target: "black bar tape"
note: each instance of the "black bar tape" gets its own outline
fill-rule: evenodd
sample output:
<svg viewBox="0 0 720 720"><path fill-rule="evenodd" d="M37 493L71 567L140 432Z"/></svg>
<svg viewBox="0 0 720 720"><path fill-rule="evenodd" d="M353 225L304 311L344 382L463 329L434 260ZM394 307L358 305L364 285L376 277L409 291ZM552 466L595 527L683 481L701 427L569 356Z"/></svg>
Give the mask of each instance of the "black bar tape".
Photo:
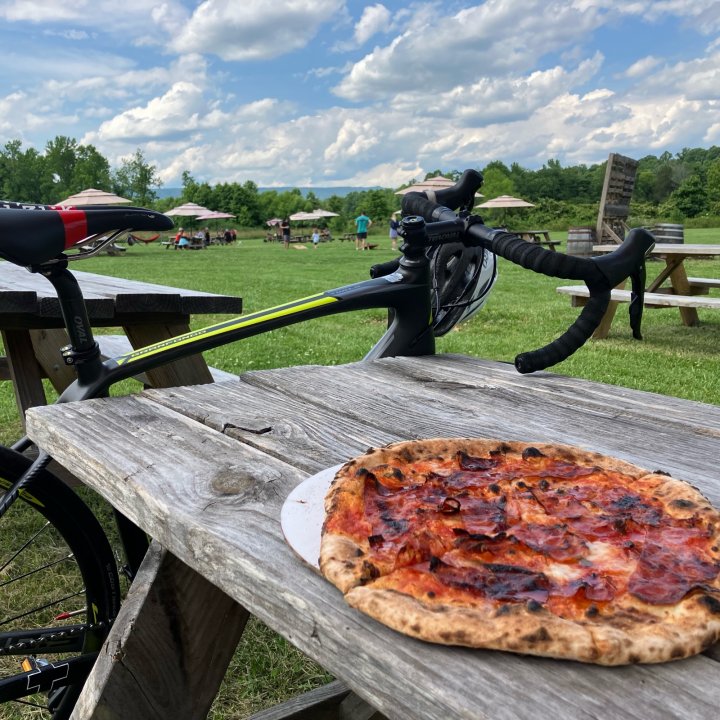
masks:
<svg viewBox="0 0 720 720"><path fill-rule="evenodd" d="M564 360L570 356L586 342L600 323L610 300L610 290L604 290L591 297L582 312L565 333L549 344L534 351L520 354L515 358L515 367L521 373L526 374L547 368Z"/></svg>
<svg viewBox="0 0 720 720"><path fill-rule="evenodd" d="M428 200L424 194L412 192L414 193L408 193L403 197L402 206L402 216L420 216L424 218L426 222L431 222L436 221L441 218L432 216L435 211L446 211L451 212L454 219L455 214L447 208L432 201Z"/></svg>
<svg viewBox="0 0 720 720"><path fill-rule="evenodd" d="M397 258L390 261L373 265L370 269L370 277L373 279L389 275L398 270L400 263L400 259Z"/></svg>
<svg viewBox="0 0 720 720"><path fill-rule="evenodd" d="M469 234L478 235L489 241L489 249L494 253L509 260L514 263L538 273L557 278L580 280L590 285L603 287L607 286L606 278L598 269L595 263L590 259L571 256L558 252L548 250L536 244L522 239L514 234L497 230L489 232L478 232L482 226L474 225L469 230Z"/></svg>

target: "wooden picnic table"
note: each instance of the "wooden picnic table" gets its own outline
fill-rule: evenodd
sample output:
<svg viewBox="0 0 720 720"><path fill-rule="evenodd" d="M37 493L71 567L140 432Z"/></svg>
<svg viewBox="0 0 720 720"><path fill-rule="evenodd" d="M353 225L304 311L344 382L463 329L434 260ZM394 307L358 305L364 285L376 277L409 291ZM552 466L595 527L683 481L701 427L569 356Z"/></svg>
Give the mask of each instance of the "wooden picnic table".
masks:
<svg viewBox="0 0 720 720"><path fill-rule="evenodd" d="M664 260L664 266L660 265L658 273L652 278L653 263L647 263L646 268L649 280L646 285L644 302L646 307L678 307L683 325L696 327L699 323L697 308L720 309L720 297L708 296L710 289L720 288L720 279L703 277L688 277L684 263L687 258L720 258L720 245L657 243L651 251L649 256ZM593 337L598 338L607 338L619 302L630 302L630 291L625 289L625 282L611 292L611 301L605 314ZM564 286L556 288L558 292L570 295L573 305L580 306L585 304L589 294L586 286ZM619 246L612 244L593 245L593 251L602 254L614 251ZM669 280L670 286L664 286Z"/></svg>
<svg viewBox="0 0 720 720"><path fill-rule="evenodd" d="M59 348L68 342L54 288L47 279L8 262L1 262L0 267L0 326L6 357L0 359L0 379L12 380L21 419L28 407L46 403L42 381L47 376L59 392L75 379L75 371L62 363ZM141 347L189 331L189 316L197 314L238 314L242 312L242 298L183 289L78 271L74 271L85 296L90 320L94 327L121 327L133 347ZM202 356L198 355L149 372L147 376L152 386L161 387L212 381L212 376Z"/></svg>
<svg viewBox="0 0 720 720"><path fill-rule="evenodd" d="M339 592L299 558L284 540L279 516L286 497L304 479L373 447L400 439L445 436L481 436L532 441L559 441L604 453L690 481L720 508L720 476L717 471L717 429L720 425L720 407L546 373L519 375L512 365L454 355L398 358L329 367L308 366L246 373L233 382L144 392L138 395L37 408L28 411L28 430L32 438L149 533L165 548L148 556L140 583L134 584L73 718L107 718L204 718L249 611L330 671L340 681L323 692L326 705L345 696L342 714L322 714L316 709L290 716L284 708L257 718L377 718L372 709L393 720L514 719L601 717L607 719L717 718L720 707L720 646L701 655L667 664L611 668L497 652L438 646L408 638L348 607ZM297 699L292 708L306 707L319 693ZM364 711L347 715L348 703Z"/></svg>
<svg viewBox="0 0 720 720"><path fill-rule="evenodd" d="M560 241L552 240L550 236L550 232L547 230L526 230L522 231L517 231L517 235L523 239L546 247L555 252L557 246L560 245Z"/></svg>

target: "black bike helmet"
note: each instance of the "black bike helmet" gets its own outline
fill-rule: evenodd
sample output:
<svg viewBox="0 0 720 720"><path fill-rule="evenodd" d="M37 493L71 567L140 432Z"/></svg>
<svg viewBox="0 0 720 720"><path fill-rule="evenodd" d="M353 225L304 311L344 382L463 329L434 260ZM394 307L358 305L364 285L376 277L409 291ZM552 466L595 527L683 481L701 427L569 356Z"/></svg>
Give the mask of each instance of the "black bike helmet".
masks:
<svg viewBox="0 0 720 720"><path fill-rule="evenodd" d="M427 255L430 260L433 290L432 297L433 320L432 324L434 335L438 337L444 335L458 323L468 319L483 307L497 277L496 256L481 247L467 247L460 242L434 246L427 251Z"/></svg>

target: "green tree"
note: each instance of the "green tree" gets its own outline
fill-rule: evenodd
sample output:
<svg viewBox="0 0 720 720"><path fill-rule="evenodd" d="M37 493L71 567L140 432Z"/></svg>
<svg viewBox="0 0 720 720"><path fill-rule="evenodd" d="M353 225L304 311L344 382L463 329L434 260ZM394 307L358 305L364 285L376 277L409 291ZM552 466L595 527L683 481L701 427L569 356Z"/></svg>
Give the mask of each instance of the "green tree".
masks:
<svg viewBox="0 0 720 720"><path fill-rule="evenodd" d="M194 202L193 199L198 185L187 169L182 174L182 186L183 190L181 198L182 202Z"/></svg>
<svg viewBox="0 0 720 720"><path fill-rule="evenodd" d="M78 192L85 189L92 188L104 190L108 190L112 187L110 166L108 160L92 145L79 145L77 148L76 159L72 181L72 192Z"/></svg>
<svg viewBox="0 0 720 720"><path fill-rule="evenodd" d="M4 199L30 203L43 203L54 202L52 174L48 168L44 157L33 148L23 151L21 140L13 140L8 142L0 152L0 189Z"/></svg>
<svg viewBox="0 0 720 720"><path fill-rule="evenodd" d="M501 195L512 195L516 192L510 171L504 164L498 161L493 161L487 165L482 172L484 180L481 192L488 199L497 197Z"/></svg>
<svg viewBox="0 0 720 720"><path fill-rule="evenodd" d="M633 199L642 202L650 202L654 200L655 180L655 174L649 170L637 170L633 192Z"/></svg>
<svg viewBox="0 0 720 720"><path fill-rule="evenodd" d="M78 156L78 146L76 140L65 136L58 136L46 143L45 152L45 160L49 170L53 175L54 180L59 197L65 197L85 188L74 187L73 183Z"/></svg>
<svg viewBox="0 0 720 720"><path fill-rule="evenodd" d="M152 205L157 199L157 194L153 188L160 187L162 183L157 174L156 167L146 162L141 150L137 149L134 155L122 161L121 167L112 174L113 191L132 200L136 204L142 206Z"/></svg>
<svg viewBox="0 0 720 720"><path fill-rule="evenodd" d="M692 218L706 211L708 207L708 198L707 191L700 174L695 174L688 177L673 193L671 199L680 212L686 217Z"/></svg>
<svg viewBox="0 0 720 720"><path fill-rule="evenodd" d="M672 165L668 162L665 162L657 168L655 175L655 182L653 194L653 200L658 203L663 202L670 196L676 187L673 177Z"/></svg>
<svg viewBox="0 0 720 720"><path fill-rule="evenodd" d="M713 214L720 214L720 159L715 159L709 166L706 175L706 185L709 209Z"/></svg>

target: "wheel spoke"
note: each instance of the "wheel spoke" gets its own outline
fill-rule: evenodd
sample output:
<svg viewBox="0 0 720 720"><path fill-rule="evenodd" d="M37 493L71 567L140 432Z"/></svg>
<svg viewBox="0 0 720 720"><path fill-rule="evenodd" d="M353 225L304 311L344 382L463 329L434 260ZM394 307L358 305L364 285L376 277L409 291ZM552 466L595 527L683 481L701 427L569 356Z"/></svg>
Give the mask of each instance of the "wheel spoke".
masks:
<svg viewBox="0 0 720 720"><path fill-rule="evenodd" d="M50 525L47 521L43 526L22 545L0 568L0 572L3 572L22 552L30 547L35 541Z"/></svg>
<svg viewBox="0 0 720 720"><path fill-rule="evenodd" d="M19 581L42 571L63 563L68 562L74 558L72 552L64 557L47 563L17 576L11 578L1 583L0 584L0 588Z"/></svg>
<svg viewBox="0 0 720 720"><path fill-rule="evenodd" d="M72 593L60 598L56 599L27 611L16 615L0 622L0 627L8 624L33 614L57 605L70 599L78 597L84 594L85 592L84 588L79 591Z"/></svg>

